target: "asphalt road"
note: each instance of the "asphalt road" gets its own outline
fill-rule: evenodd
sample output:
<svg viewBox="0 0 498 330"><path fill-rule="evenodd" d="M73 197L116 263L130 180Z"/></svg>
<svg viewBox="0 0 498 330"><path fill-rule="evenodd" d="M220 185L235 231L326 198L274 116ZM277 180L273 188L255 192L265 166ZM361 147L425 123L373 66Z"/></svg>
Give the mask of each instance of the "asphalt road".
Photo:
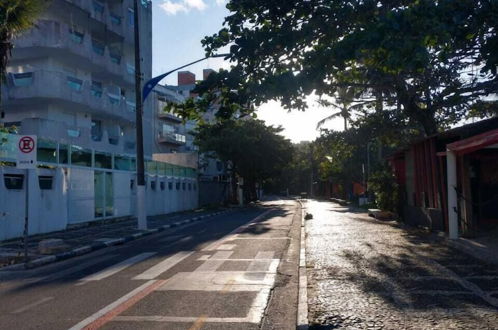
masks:
<svg viewBox="0 0 498 330"><path fill-rule="evenodd" d="M0 329L238 329L291 329L295 326L297 303L297 273L301 214L297 202L277 200L240 210L201 222L170 230L123 245L105 249L94 253L34 270L0 273Z"/></svg>

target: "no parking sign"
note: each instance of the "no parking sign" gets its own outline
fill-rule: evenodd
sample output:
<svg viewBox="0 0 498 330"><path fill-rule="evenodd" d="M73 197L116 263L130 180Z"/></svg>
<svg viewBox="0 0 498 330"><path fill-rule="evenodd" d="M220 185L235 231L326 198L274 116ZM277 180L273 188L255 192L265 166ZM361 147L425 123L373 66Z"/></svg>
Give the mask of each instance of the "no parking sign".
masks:
<svg viewBox="0 0 498 330"><path fill-rule="evenodd" d="M19 137L17 157L16 167L20 169L35 169L37 164L37 135L24 135Z"/></svg>

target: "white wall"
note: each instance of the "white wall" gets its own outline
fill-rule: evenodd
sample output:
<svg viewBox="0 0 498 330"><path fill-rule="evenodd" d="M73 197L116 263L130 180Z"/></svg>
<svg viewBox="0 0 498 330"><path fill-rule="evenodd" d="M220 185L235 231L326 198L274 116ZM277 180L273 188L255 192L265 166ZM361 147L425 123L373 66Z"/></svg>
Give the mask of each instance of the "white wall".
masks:
<svg viewBox="0 0 498 330"><path fill-rule="evenodd" d="M97 220L95 216L94 169L70 167L68 168L44 169L37 169L32 171L29 179L29 234L32 235L62 230L66 229L68 225ZM198 184L196 180L187 178L156 176L148 176L147 199L147 215L158 215L194 209L198 206L198 190L193 190L193 184ZM24 231L25 197L24 183L22 190L7 189L4 183L4 174L17 174L24 175L26 171L7 167L0 167L0 240L5 240L22 236ZM130 182L135 176L133 172L112 171L113 175L114 217L133 216L135 208L135 193L130 188ZM52 189L48 190L40 189L38 176L53 176ZM156 181L156 189L152 190L150 184L152 180ZM180 182L180 190L176 189L176 182ZM169 190L168 182L173 184L173 189ZM164 182L164 190L161 190L161 182ZM192 184L192 189L188 190L188 183ZM187 186L183 191L183 181Z"/></svg>

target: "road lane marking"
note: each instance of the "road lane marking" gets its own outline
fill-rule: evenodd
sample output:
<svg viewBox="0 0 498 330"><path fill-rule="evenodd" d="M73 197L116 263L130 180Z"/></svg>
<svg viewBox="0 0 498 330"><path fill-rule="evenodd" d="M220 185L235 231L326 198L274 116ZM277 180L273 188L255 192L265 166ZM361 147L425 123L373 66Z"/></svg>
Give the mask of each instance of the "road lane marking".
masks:
<svg viewBox="0 0 498 330"><path fill-rule="evenodd" d="M181 251L150 268L144 272L134 277L133 279L138 280L151 280L157 277L168 270L194 253L193 251Z"/></svg>
<svg viewBox="0 0 498 330"><path fill-rule="evenodd" d="M223 244L219 245L216 249L217 250L232 250L237 246L234 244Z"/></svg>
<svg viewBox="0 0 498 330"><path fill-rule="evenodd" d="M273 257L275 253L274 251L260 251L256 254L255 259L273 259Z"/></svg>
<svg viewBox="0 0 498 330"><path fill-rule="evenodd" d="M210 255L202 255L201 257L196 260L200 261L204 261L209 259L210 257Z"/></svg>
<svg viewBox="0 0 498 330"><path fill-rule="evenodd" d="M272 236L264 237L242 237L238 236L230 239L231 241L234 240L289 240L292 238L286 237L270 237Z"/></svg>
<svg viewBox="0 0 498 330"><path fill-rule="evenodd" d="M81 330L83 329L88 330L92 329L93 330L97 329L101 327L112 320L117 316L137 303L166 282L166 280L150 280L127 294L88 317L69 329L70 330Z"/></svg>
<svg viewBox="0 0 498 330"><path fill-rule="evenodd" d="M218 251L208 260L207 260L196 269L195 268L194 272L203 272L210 271L208 272L216 271L225 261L227 259L233 254L233 251Z"/></svg>
<svg viewBox="0 0 498 330"><path fill-rule="evenodd" d="M82 285L90 281L98 281L111 276L127 268L148 258L157 253L158 252L149 252L140 254L116 264L102 270L98 272L80 279L80 282L75 285Z"/></svg>
<svg viewBox="0 0 498 330"><path fill-rule="evenodd" d="M233 240L236 236L236 235L252 225L256 222L260 220L268 214L275 210L271 209L262 213L244 225L241 226L235 229L224 237L214 242L202 249L202 251L209 251L216 250L219 246L223 244L227 241Z"/></svg>
<svg viewBox="0 0 498 330"><path fill-rule="evenodd" d="M180 272L172 276L164 286L158 288L158 291L176 291L180 290L185 291L220 291L226 288L228 292L234 292L249 291L254 292L266 288L271 288L275 281L276 273L237 271L219 271L215 272ZM231 283L229 287L226 287L227 283Z"/></svg>
<svg viewBox="0 0 498 330"><path fill-rule="evenodd" d="M205 322L206 318L207 320L207 315L201 315L194 323L189 329L190 330L200 330Z"/></svg>
<svg viewBox="0 0 498 330"><path fill-rule="evenodd" d="M24 312L32 308L37 306L54 299L54 297L46 297L20 308L10 313L13 314L19 314Z"/></svg>
<svg viewBox="0 0 498 330"><path fill-rule="evenodd" d="M198 317L186 317L164 316L156 316L118 316L113 319L113 321L128 322L165 322L190 323L198 321ZM246 317L242 318L235 318L207 317L209 318L204 319L204 323L252 323Z"/></svg>
<svg viewBox="0 0 498 330"><path fill-rule="evenodd" d="M33 284L41 282L48 282L59 279L63 277L80 271L96 264L110 259L117 256L117 254L113 254L109 255L105 255L100 257L101 258L92 259L86 262L82 263L78 265L64 270L47 276L28 281L29 284Z"/></svg>

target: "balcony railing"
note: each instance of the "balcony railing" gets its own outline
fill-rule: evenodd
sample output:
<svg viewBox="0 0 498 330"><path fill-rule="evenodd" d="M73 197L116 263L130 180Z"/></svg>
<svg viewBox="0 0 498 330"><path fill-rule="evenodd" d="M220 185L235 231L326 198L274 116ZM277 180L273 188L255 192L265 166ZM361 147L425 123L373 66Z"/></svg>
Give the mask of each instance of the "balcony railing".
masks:
<svg viewBox="0 0 498 330"><path fill-rule="evenodd" d="M25 33L15 41L16 47L16 57L24 57L39 56L41 49L35 52L29 49L35 47L40 48L44 48L44 52L52 56L62 55L67 60L72 60L79 66L98 67L101 72L103 67L105 71L120 77L128 83L134 84L134 75L129 73L128 64L125 60L121 59L122 55L117 53L115 49L111 51L106 43L95 38L89 32L72 30L69 26L65 24L47 20L39 20L36 26Z"/></svg>
<svg viewBox="0 0 498 330"><path fill-rule="evenodd" d="M159 113L158 111L158 116L160 119L169 120L176 122L182 122L182 119L179 117L173 114L167 112L161 111Z"/></svg>
<svg viewBox="0 0 498 330"><path fill-rule="evenodd" d="M61 72L42 70L32 72L30 84L24 84L20 87L10 84L8 90L8 102L14 104L21 103L25 103L31 99L35 100L50 99L66 103L79 105L79 108L84 107L88 112L97 113L118 119L123 119L130 122L134 121L135 114L130 104L135 104L110 93L104 87L100 93L95 93L95 86L92 87L92 83Z"/></svg>
<svg viewBox="0 0 498 330"><path fill-rule="evenodd" d="M158 136L158 141L159 143L163 143L179 145L185 145L186 141L186 139L185 135L180 134L172 132L160 132Z"/></svg>

